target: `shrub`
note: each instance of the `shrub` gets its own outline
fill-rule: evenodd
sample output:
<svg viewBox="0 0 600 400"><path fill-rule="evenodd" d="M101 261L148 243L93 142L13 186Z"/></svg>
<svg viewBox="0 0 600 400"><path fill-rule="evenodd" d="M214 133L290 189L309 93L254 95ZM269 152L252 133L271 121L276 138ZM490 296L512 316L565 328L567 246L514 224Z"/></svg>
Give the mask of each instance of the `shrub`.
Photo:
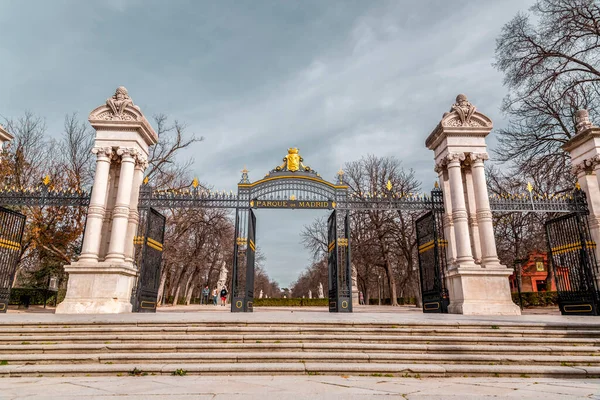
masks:
<svg viewBox="0 0 600 400"><path fill-rule="evenodd" d="M295 298L270 298L256 299L255 297L253 305L256 307L275 307L279 306L283 307L306 306L317 306L328 307L328 299L326 298L321 299Z"/></svg>
<svg viewBox="0 0 600 400"><path fill-rule="evenodd" d="M557 292L522 292L522 297L523 307L540 307L553 306L558 304ZM515 304L519 305L519 297L518 293L512 293L512 298Z"/></svg>

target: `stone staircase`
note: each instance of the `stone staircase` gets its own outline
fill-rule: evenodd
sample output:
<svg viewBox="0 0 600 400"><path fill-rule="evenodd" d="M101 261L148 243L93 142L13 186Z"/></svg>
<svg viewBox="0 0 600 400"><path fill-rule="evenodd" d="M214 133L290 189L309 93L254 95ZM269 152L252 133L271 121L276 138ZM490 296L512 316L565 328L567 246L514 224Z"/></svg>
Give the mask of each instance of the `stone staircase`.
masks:
<svg viewBox="0 0 600 400"><path fill-rule="evenodd" d="M0 377L11 376L141 375L230 374L319 374L416 377L439 376L600 377L600 323L539 323L474 320L423 320L384 323L346 319L312 322L305 318L300 321L261 321L258 317L242 321L231 318L225 322L188 321L183 318L161 318L159 314L142 317L125 316L103 319L96 315L92 322L81 318L72 320L57 318L18 320L0 317Z"/></svg>

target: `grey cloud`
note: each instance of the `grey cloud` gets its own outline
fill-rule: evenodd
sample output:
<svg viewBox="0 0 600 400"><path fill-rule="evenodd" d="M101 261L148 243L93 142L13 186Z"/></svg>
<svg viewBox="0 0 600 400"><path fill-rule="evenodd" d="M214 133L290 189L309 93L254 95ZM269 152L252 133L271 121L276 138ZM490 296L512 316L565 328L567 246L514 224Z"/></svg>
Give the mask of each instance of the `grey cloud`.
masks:
<svg viewBox="0 0 600 400"><path fill-rule="evenodd" d="M495 40L503 24L533 3L516 0L487 2L309 1L303 2L253 1L144 1L114 0L92 2L66 1L0 2L0 23L7 34L0 39L2 57L0 80L0 116L17 116L27 109L46 117L51 134L60 131L64 114L77 111L82 117L108 97L117 85L126 85L135 103L149 116L161 112L187 123L189 130L205 137L205 141L184 155L195 160L194 172L200 179L218 189L235 190L242 166L247 165L252 179L259 179L279 162L289 146L299 146L305 161L330 180L343 163L367 154L392 155L402 160L405 168L414 168L426 191L435 181L431 152L424 148L424 140L461 91L482 111L492 117L497 128L504 123L499 108L504 92L501 75L492 68ZM267 257L266 271L287 286L307 264L309 256L299 243L298 231L315 216L300 211L272 212L260 211L258 243Z"/></svg>

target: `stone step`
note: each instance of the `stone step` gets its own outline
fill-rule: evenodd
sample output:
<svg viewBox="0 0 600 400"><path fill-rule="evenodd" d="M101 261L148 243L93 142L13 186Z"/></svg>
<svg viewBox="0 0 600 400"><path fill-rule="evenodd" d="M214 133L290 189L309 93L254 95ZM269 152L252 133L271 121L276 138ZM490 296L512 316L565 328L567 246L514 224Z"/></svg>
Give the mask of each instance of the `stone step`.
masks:
<svg viewBox="0 0 600 400"><path fill-rule="evenodd" d="M600 356L573 356L506 354L436 354L404 353L352 352L317 352L303 351L291 352L282 351L280 352L204 352L118 353L88 354L83 353L71 354L11 354L1 355L0 359L5 365L36 364L90 364L94 363L105 364L123 364L142 363L147 364L184 362L185 363L265 363L282 362L293 363L297 362L356 363L405 363L428 364L433 363L502 365L515 364L539 365L574 366L600 366Z"/></svg>
<svg viewBox="0 0 600 400"><path fill-rule="evenodd" d="M146 375L167 375L182 374L221 375L225 374L238 375L283 375L287 374L312 375L324 374L335 375L398 376L410 377L483 376L523 377L600 378L600 367L528 365L435 364L345 363L334 363L298 362L296 363L193 363L149 364L145 363L135 364L62 364L40 365L8 365L0 366L0 376L51 376Z"/></svg>
<svg viewBox="0 0 600 400"><path fill-rule="evenodd" d="M520 329L472 328L440 328L436 327L422 328L408 328L404 327L388 328L363 328L351 327L347 328L329 327L301 327L279 326L239 326L235 327L223 326L210 327L164 326L129 326L125 327L107 326L63 327L59 328L50 326L28 327L4 327L0 327L0 338L16 335L22 336L41 335L49 335L62 336L74 334L83 336L105 334L163 333L184 335L189 334L238 334L242 333L253 334L332 334L345 336L366 333L373 335L395 334L408 335L453 336L491 335L506 337L533 337L537 338L550 337L571 337L600 338L600 330L560 330Z"/></svg>
<svg viewBox="0 0 600 400"><path fill-rule="evenodd" d="M205 353L234 352L255 352L259 351L264 353L294 351L333 352L338 353L363 351L367 352L400 353L412 354L417 353L440 354L490 354L523 355L558 355L591 356L600 357L600 346L585 346L532 344L528 345L510 344L497 345L479 344L458 345L453 343L429 344L354 343L336 343L332 342L318 343L211 343L202 342L192 343L187 342L135 343L61 343L55 342L43 344L8 344L0 345L0 357L11 354L96 354L121 352L126 353L170 353L174 352L187 354L195 352Z"/></svg>
<svg viewBox="0 0 600 400"><path fill-rule="evenodd" d="M572 338L550 337L541 338L527 337L480 336L450 336L434 335L430 336L396 335L361 335L299 334L295 333L283 334L239 334L229 335L207 334L202 335L192 334L179 335L165 334L119 334L109 333L105 334L71 335L38 335L2 336L2 343L22 344L99 342L124 343L129 342L142 343L180 341L191 342L198 341L206 343L226 342L252 343L297 342L327 342L346 343L350 342L373 343L381 342L386 343L438 343L502 345L507 343L538 344L548 345L550 344L580 346L600 346L600 339L592 338Z"/></svg>

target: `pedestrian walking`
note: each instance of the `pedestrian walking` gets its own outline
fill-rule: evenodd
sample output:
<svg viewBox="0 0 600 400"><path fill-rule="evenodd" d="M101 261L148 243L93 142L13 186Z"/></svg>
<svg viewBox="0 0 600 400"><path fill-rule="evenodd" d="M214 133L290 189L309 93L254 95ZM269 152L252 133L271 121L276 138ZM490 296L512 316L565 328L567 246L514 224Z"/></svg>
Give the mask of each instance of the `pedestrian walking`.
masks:
<svg viewBox="0 0 600 400"><path fill-rule="evenodd" d="M206 285L202 292L202 299L207 306L208 303L208 297L210 293L210 291L208 285ZM202 300L201 303L202 305Z"/></svg>
<svg viewBox="0 0 600 400"><path fill-rule="evenodd" d="M227 287L223 287L220 292L221 301L221 305L224 306L226 305L226 303L228 292L226 288Z"/></svg>
<svg viewBox="0 0 600 400"><path fill-rule="evenodd" d="M217 306L218 302L217 300L218 296L218 290L216 286L213 290L212 294L213 298L213 305L216 306Z"/></svg>
<svg viewBox="0 0 600 400"><path fill-rule="evenodd" d="M359 305L363 305L365 304L364 300L364 296L361 290L359 293Z"/></svg>

